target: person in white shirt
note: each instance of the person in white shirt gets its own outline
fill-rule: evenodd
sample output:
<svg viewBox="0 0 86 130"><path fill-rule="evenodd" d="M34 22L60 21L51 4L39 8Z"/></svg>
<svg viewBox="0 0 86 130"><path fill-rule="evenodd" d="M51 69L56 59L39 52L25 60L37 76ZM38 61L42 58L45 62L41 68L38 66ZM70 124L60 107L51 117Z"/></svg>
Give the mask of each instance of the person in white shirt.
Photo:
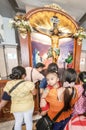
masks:
<svg viewBox="0 0 86 130"><path fill-rule="evenodd" d="M43 63L39 62L40 63L37 63L35 68L31 67L26 67L25 70L26 68L26 73L27 77L26 75L25 80L33 81L35 84L37 81L41 81L44 77L42 73L40 72L44 69L45 65Z"/></svg>

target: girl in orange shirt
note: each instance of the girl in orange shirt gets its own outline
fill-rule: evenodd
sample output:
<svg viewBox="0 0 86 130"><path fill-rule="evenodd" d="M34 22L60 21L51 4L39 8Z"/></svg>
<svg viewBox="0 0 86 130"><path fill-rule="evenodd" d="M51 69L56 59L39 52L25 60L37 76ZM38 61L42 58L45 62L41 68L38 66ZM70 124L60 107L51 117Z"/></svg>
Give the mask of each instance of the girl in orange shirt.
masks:
<svg viewBox="0 0 86 130"><path fill-rule="evenodd" d="M66 124L70 119L72 114L73 105L74 105L78 98L77 92L75 88L74 89L74 85L76 80L77 75L75 70L71 68L68 69L64 71L64 75L63 79L64 79L63 87L57 88L59 87L53 87L53 88L49 90L49 92L46 97L45 99L47 103L48 101L49 106L47 110L46 109L46 113L48 113L48 115L52 120L56 115L56 114L64 108L64 110L61 114L57 119L55 123L54 124L53 129L56 130L63 130ZM57 76L56 72L50 72L47 74L47 78L48 84L53 86L55 85L57 81L56 82L55 78L51 78L52 75ZM46 103L45 104L46 106Z"/></svg>

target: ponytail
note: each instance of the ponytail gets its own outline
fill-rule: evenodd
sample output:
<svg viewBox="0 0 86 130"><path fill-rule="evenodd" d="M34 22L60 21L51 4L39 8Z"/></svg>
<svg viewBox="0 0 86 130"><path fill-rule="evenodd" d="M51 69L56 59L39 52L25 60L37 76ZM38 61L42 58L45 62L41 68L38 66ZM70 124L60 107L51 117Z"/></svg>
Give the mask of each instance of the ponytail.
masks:
<svg viewBox="0 0 86 130"><path fill-rule="evenodd" d="M86 83L84 83L83 86L84 91L83 91L82 95L86 97Z"/></svg>
<svg viewBox="0 0 86 130"><path fill-rule="evenodd" d="M65 87L64 96L64 111L66 111L70 109L71 109L71 107L70 103L72 99L74 92L74 88L72 86L72 93L70 95L69 88L71 87L67 87L66 89Z"/></svg>
<svg viewBox="0 0 86 130"><path fill-rule="evenodd" d="M86 71L82 71L84 72L80 72L79 77L80 81L84 82L83 83L83 87L84 91L83 91L82 95L86 97Z"/></svg>

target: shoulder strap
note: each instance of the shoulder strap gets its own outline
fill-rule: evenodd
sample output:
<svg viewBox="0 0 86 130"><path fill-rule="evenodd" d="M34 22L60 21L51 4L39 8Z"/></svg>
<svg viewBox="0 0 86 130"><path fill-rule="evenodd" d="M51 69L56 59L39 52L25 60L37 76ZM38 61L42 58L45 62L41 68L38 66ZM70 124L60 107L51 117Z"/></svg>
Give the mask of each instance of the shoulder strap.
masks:
<svg viewBox="0 0 86 130"><path fill-rule="evenodd" d="M10 89L9 92L10 93L21 83L26 81L23 80L19 82Z"/></svg>
<svg viewBox="0 0 86 130"><path fill-rule="evenodd" d="M64 106L61 111L60 110L58 114L56 114L56 115L53 119L53 121L56 121L57 119L61 114L64 110Z"/></svg>
<svg viewBox="0 0 86 130"><path fill-rule="evenodd" d="M33 68L31 70L31 81L33 82L32 74Z"/></svg>
<svg viewBox="0 0 86 130"><path fill-rule="evenodd" d="M56 114L56 115L53 119L53 121L56 121L57 119L61 114L64 110L64 106L61 111L60 110L58 114ZM72 87L72 92L71 96L73 97L74 93L74 87Z"/></svg>

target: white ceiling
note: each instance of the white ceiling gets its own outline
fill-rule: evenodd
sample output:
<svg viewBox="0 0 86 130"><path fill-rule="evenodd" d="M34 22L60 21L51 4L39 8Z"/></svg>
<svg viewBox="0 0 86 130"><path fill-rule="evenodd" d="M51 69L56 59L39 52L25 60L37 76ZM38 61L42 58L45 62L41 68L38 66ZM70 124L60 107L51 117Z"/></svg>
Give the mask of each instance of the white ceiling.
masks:
<svg viewBox="0 0 86 130"><path fill-rule="evenodd" d="M16 0L16 2L17 2L20 9L25 9L26 5L27 6L31 9L39 7L44 7L44 6L49 4L53 4L53 3L58 5L63 9L70 15L78 22L86 12L86 0L33 0L35 1L31 0Z"/></svg>

